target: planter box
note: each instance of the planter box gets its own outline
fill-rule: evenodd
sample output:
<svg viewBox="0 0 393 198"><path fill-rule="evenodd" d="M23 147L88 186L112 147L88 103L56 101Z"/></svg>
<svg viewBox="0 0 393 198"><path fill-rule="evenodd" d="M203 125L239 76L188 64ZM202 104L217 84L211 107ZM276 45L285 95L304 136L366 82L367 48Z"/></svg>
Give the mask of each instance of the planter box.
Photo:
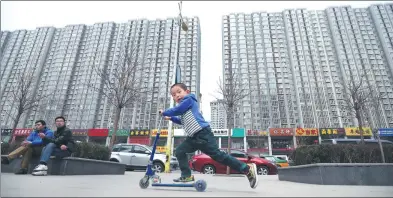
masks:
<svg viewBox="0 0 393 198"><path fill-rule="evenodd" d="M21 161L22 163L22 158L17 158L13 160L12 160L10 164L6 165L5 164L1 164L1 172L4 173L14 173L20 169ZM54 159L54 157L51 157L47 164L48 168L48 174L53 175L59 175L61 160L57 159ZM31 174L33 170L39 163L39 158L33 158L35 157L31 158L30 162L28 166L28 174Z"/></svg>
<svg viewBox="0 0 393 198"><path fill-rule="evenodd" d="M63 175L124 175L126 169L125 164L123 164L116 162L105 161L99 160L87 159L71 157L67 157L62 159L62 161L60 169L60 174Z"/></svg>
<svg viewBox="0 0 393 198"><path fill-rule="evenodd" d="M98 160L87 159L71 157L66 157L62 159L51 158L48 163L48 174L51 175L125 175L125 164L114 162ZM1 164L1 173L13 173L20 169L22 158L17 158L12 161L9 165ZM32 158L29 164L28 173L31 174L36 165L40 162L38 158Z"/></svg>
<svg viewBox="0 0 393 198"><path fill-rule="evenodd" d="M278 175L280 179L278 180L312 184L331 185L357 185L380 186L393 186L393 163L321 163L317 163L319 164L302 165L283 168L279 168Z"/></svg>

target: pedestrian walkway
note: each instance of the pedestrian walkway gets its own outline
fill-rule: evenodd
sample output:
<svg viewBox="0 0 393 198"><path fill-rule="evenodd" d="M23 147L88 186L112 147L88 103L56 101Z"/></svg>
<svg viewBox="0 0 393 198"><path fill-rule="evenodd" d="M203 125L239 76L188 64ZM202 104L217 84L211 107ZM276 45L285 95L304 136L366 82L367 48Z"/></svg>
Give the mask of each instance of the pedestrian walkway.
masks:
<svg viewBox="0 0 393 198"><path fill-rule="evenodd" d="M138 184L144 173L142 172L126 172L126 175L90 176L46 176L42 177L27 175L16 175L3 173L1 176L1 197L57 197L151 197L198 197L202 196L207 197L299 197L307 196L322 197L390 197L393 193L393 187L367 186L328 186L304 184L279 181L277 176L259 176L259 186L255 189L251 189L246 178L242 177L214 177L210 175L197 174L195 179L204 179L208 185L206 192L198 192L193 188L177 188L163 187L159 188L150 186L146 189L140 189ZM172 179L179 176L179 173L163 174L161 175L163 182L171 182ZM40 188L41 185L46 187Z"/></svg>

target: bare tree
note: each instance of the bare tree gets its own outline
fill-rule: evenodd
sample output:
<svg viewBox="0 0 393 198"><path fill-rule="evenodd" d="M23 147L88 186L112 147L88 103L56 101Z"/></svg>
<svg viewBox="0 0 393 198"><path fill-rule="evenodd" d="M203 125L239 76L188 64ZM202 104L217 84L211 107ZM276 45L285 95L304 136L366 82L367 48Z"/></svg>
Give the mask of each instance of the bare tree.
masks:
<svg viewBox="0 0 393 198"><path fill-rule="evenodd" d="M4 111L13 121L11 137L13 137L16 128L23 114L39 107L39 102L44 98L50 94L37 93L34 71L28 70L23 71L23 72L16 74L16 84L11 85L11 89L9 93L10 95L9 100L13 102L15 108L11 109L5 109ZM12 143L12 138L10 138L9 143Z"/></svg>
<svg viewBox="0 0 393 198"><path fill-rule="evenodd" d="M125 107L131 107L142 98L147 93L147 89L142 86L142 82L140 82L143 70L142 69L141 58L138 57L138 53L139 49L136 45L131 45L129 48L127 43L124 51L120 53L119 60L119 64L113 64L111 68L99 68L98 66L94 66L94 70L97 75L101 80L101 84L97 87L99 85L91 85L94 89L105 97L110 104L114 106L115 112L115 116L112 136L111 141L109 146L111 149L116 140L116 133L118 129L119 125L120 116L122 111Z"/></svg>
<svg viewBox="0 0 393 198"><path fill-rule="evenodd" d="M372 131L375 138L377 139L381 153L382 163L385 163L385 157L383 148L382 144L380 140L380 136L378 133L378 127L382 127L383 125L379 122L381 122L381 117L380 115L383 110L381 106L384 98L387 98L387 94L385 93L378 93L374 91L374 93L370 95L372 101L370 106L372 111L373 111L377 118L377 122L378 123L374 124ZM371 123L370 116L367 116L369 123Z"/></svg>
<svg viewBox="0 0 393 198"><path fill-rule="evenodd" d="M370 106L374 106L373 102L381 100L383 96L383 94L377 91L370 86L364 79L364 74L357 79L356 82L352 75L349 82L343 84L345 90L346 90L347 94L344 94L344 104L343 108L351 113L356 119L358 123L358 126L361 139L361 143L364 143L363 123L363 119L364 115L368 115L368 111Z"/></svg>
<svg viewBox="0 0 393 198"><path fill-rule="evenodd" d="M233 129L235 124L234 121L235 109L245 97L249 95L248 89L243 86L240 76L235 73L232 68L231 57L229 63L227 68L224 72L225 78L226 80L219 79L218 84L218 94L224 99L220 100L218 96L215 98L219 101L221 101L226 113L226 117L227 127L229 131L228 134L228 146L227 151L229 155L231 151L231 132ZM227 167L227 174L230 174L230 169L231 168Z"/></svg>

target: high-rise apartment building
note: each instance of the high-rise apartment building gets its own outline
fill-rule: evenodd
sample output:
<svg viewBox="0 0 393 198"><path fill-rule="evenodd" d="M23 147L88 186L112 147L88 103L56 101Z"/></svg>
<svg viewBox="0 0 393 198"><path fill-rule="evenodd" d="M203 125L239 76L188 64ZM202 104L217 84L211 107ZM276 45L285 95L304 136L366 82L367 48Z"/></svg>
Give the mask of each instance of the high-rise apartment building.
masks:
<svg viewBox="0 0 393 198"><path fill-rule="evenodd" d="M212 129L225 129L227 128L226 119L226 113L225 109L223 105L223 100L217 100L210 102L211 121L210 124Z"/></svg>
<svg viewBox="0 0 393 198"><path fill-rule="evenodd" d="M94 68L101 68L109 71L125 61L125 50L136 52L135 58L141 63L143 71L140 81L144 88L150 90L140 103L136 103L131 107L125 107L121 115L119 127L125 129L155 129L158 122L158 109L168 108L171 98L169 90L172 80L178 29L178 19L169 18L165 20L132 20L125 23L99 23L92 25L70 25L63 28L39 28L30 31L24 30L9 32L1 32L1 68L1 120L1 126L8 128L12 126L12 118L6 112L13 112L17 103L8 97L12 89L12 85L16 83L13 79L18 73L26 71L30 67L35 73L37 94L51 94L40 102L39 108L26 112L19 123L18 127L31 127L34 120L41 119L47 120L48 124L53 124L53 119L61 114L67 118L69 127L74 128L113 128L114 116L114 108L103 95L102 95L91 87L100 87L101 81ZM188 32L181 31L179 51L179 64L181 68L182 80L199 99L200 91L200 54L201 36L199 18L183 18L188 26Z"/></svg>
<svg viewBox="0 0 393 198"><path fill-rule="evenodd" d="M303 9L288 10L278 13L269 13L263 12L247 14L241 13L231 14L223 17L223 58L224 80L227 84L229 67L235 72L236 80L242 83L242 88L248 90L248 94L237 108L235 118L235 127L259 130L264 130L270 127L303 127L310 128L349 127L357 124L355 119L345 107L344 98L347 93L343 85L351 79L357 81L362 77L373 90L386 94L378 112L367 109L364 118L365 124L375 127L393 127L393 119L391 111L393 98L392 62L393 58L391 39L393 35L392 19L393 3L383 5L374 5L367 8L333 7L323 10L311 11Z"/></svg>

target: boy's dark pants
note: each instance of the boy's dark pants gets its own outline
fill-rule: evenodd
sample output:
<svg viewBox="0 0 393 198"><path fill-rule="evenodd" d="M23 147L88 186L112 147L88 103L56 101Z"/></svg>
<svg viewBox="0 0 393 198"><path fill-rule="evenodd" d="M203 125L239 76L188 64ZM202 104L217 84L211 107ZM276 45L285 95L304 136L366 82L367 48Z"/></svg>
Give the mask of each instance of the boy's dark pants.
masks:
<svg viewBox="0 0 393 198"><path fill-rule="evenodd" d="M185 141L180 144L176 149L176 156L178 160L182 178L183 177L187 177L191 175L191 170L188 164L187 153L191 153L199 150L209 156L214 160L222 164L230 167L230 168L240 172L244 172L247 167L245 163L240 161L224 152L220 151L217 144L216 140L210 128L211 127L207 127L196 133L193 137L187 137Z"/></svg>

